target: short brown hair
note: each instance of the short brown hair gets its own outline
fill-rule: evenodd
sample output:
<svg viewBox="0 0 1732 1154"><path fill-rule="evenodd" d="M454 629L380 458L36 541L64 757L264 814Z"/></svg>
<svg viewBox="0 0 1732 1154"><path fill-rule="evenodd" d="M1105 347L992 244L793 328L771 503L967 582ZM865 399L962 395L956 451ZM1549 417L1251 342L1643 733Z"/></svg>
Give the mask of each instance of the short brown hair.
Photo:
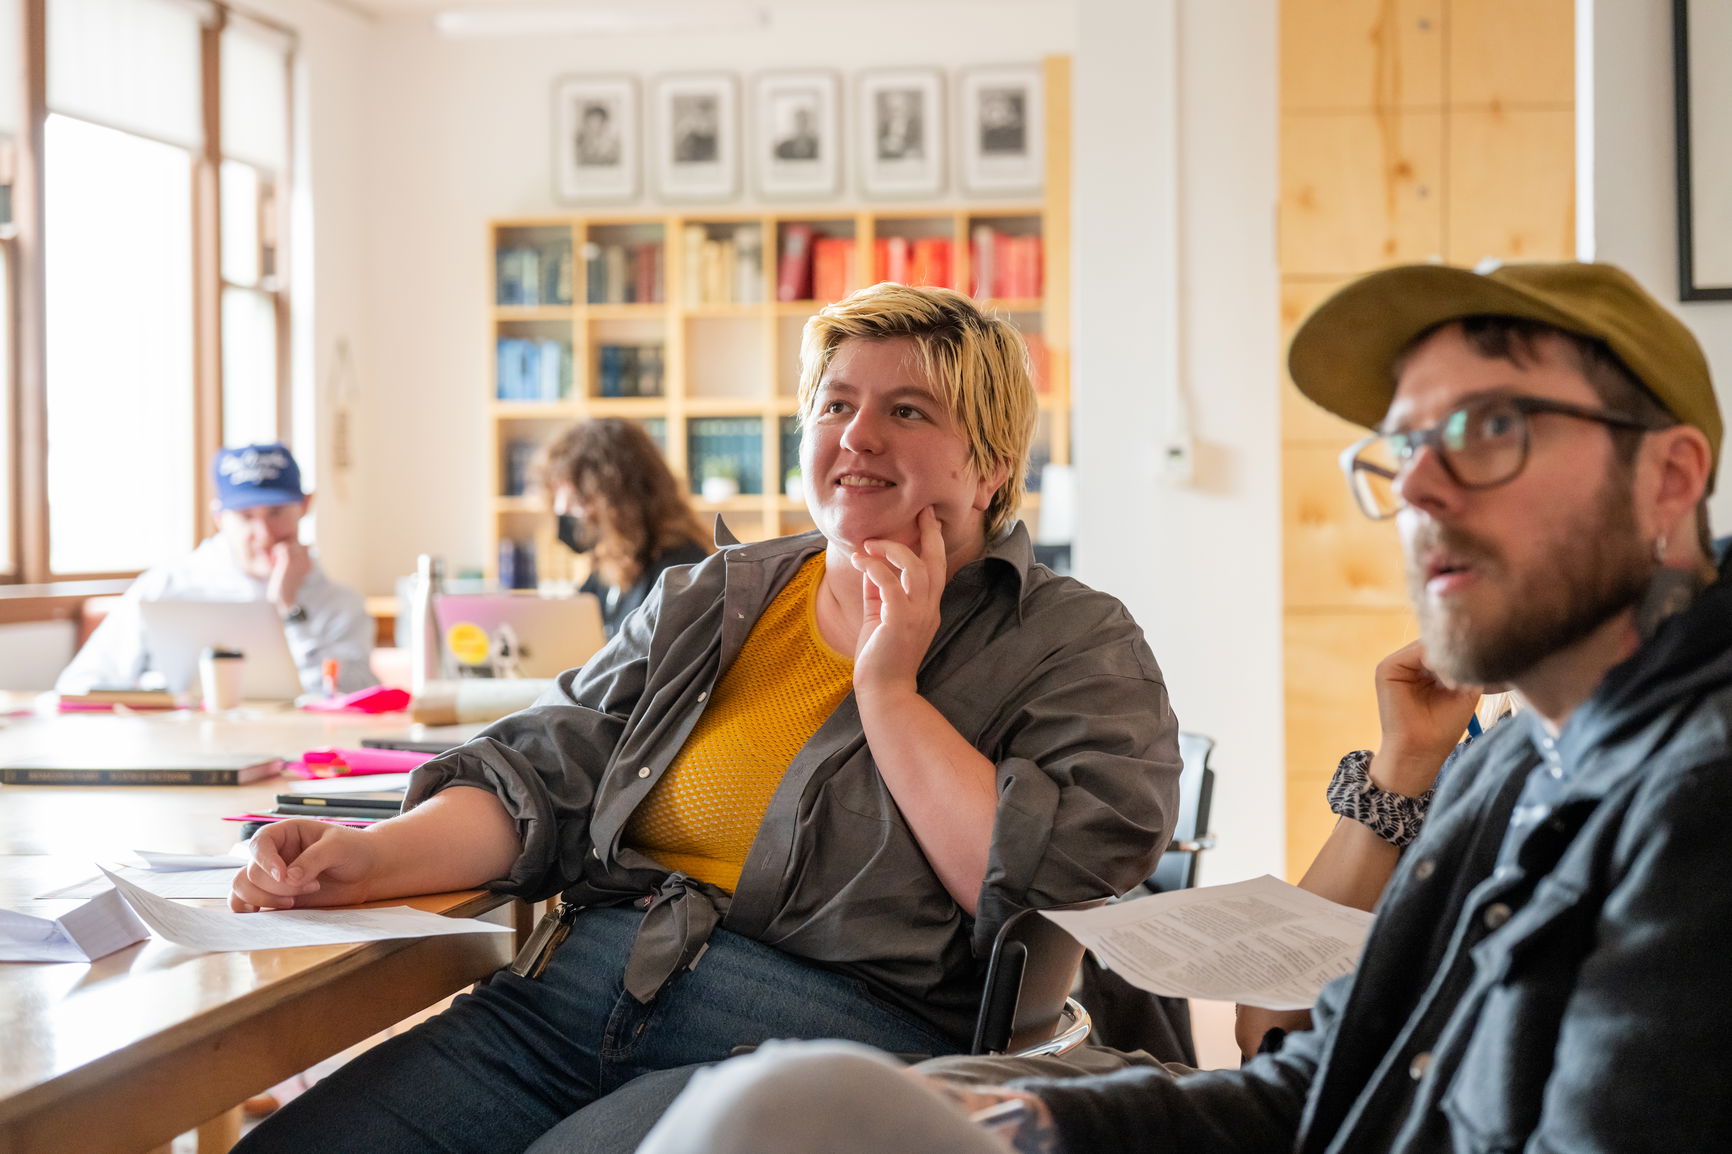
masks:
<svg viewBox="0 0 1732 1154"><path fill-rule="evenodd" d="M543 447L536 464L537 481L551 502L559 485L570 484L583 502L594 510L598 537L595 563L603 582L620 589L632 585L662 550L688 542L707 543L703 529L656 444L637 422L616 418L597 418L574 424Z"/></svg>
<svg viewBox="0 0 1732 1154"><path fill-rule="evenodd" d="M817 389L838 347L846 340L910 339L917 349L923 371L967 439L971 467L983 478L1004 465L1008 476L993 495L984 519L987 540L998 538L1016 520L1021 503L1038 408L1025 342L1011 322L981 310L971 298L949 289L882 283L856 292L820 310L804 326L800 356L799 408L802 423L809 417Z"/></svg>

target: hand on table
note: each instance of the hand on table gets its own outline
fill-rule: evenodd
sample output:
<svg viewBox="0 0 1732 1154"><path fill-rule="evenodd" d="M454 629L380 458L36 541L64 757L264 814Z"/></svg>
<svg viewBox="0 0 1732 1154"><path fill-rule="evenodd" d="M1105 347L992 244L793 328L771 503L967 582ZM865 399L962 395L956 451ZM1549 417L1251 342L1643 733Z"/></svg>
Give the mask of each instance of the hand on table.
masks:
<svg viewBox="0 0 1732 1154"><path fill-rule="evenodd" d="M239 912L355 904L369 899L365 880L375 864L374 842L360 830L313 819L290 819L266 825L245 845L252 862L236 874L229 899L230 909Z"/></svg>

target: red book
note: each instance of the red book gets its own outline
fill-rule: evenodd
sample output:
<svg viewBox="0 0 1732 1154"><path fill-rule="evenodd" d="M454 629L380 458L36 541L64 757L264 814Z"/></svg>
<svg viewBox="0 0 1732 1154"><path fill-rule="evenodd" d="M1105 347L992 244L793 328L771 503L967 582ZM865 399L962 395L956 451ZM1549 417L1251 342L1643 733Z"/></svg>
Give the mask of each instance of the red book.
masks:
<svg viewBox="0 0 1732 1154"><path fill-rule="evenodd" d="M810 225L795 223L785 227L782 239L782 250L778 266L777 299L781 301L804 301L812 298L813 258L812 252L813 230Z"/></svg>
<svg viewBox="0 0 1732 1154"><path fill-rule="evenodd" d="M951 283L950 262L950 241L944 238L920 238L913 242L908 284L949 287Z"/></svg>
<svg viewBox="0 0 1732 1154"><path fill-rule="evenodd" d="M851 238L821 237L813 242L813 298L827 302L838 300L847 295L853 280L853 256L856 245Z"/></svg>

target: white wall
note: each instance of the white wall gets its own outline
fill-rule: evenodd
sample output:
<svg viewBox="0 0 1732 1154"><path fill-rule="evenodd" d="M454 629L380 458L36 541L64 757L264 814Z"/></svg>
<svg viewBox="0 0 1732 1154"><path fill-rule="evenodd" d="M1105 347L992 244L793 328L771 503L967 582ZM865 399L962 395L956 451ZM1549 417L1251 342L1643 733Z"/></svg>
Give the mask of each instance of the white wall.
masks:
<svg viewBox="0 0 1732 1154"><path fill-rule="evenodd" d="M1144 627L1166 675L1182 726L1217 738L1215 820L1221 846L1204 860L1205 882L1282 872L1284 848L1278 417L1278 285L1273 226L1277 189L1275 0L1083 0L1078 9L1075 79L1074 233L1075 265L1075 457L1079 461L1078 576L1123 598ZM1193 418L1195 474L1190 486L1164 485L1157 459L1172 409L1166 402L1175 372ZM1170 180L1171 155L1177 155L1180 180Z"/></svg>
<svg viewBox="0 0 1732 1154"><path fill-rule="evenodd" d="M1622 266L1684 320L1705 348L1723 410L1732 414L1732 302L1681 302L1678 297L1671 5L1658 3L1629 3L1624 0L1581 0L1580 11L1592 21L1591 75L1578 78L1578 87L1589 85L1594 108L1591 169L1580 178L1591 185L1594 251L1583 255ZM1724 475L1710 506L1711 525L1717 535L1732 531L1732 490Z"/></svg>

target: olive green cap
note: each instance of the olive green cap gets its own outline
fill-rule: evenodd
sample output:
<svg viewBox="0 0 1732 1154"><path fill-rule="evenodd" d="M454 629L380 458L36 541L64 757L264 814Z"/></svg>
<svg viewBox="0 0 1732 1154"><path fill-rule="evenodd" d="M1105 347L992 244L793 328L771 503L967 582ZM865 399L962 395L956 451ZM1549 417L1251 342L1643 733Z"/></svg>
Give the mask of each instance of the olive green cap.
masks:
<svg viewBox="0 0 1732 1154"><path fill-rule="evenodd" d="M1476 316L1527 318L1604 343L1679 422L1695 427L1707 435L1716 472L1722 436L1722 420L1705 356L1689 329L1622 270L1602 263L1559 262L1496 265L1483 272L1437 264L1400 266L1372 273L1342 288L1308 315L1288 349L1290 374L1302 393L1323 408L1355 424L1375 429L1386 414L1395 392L1394 362L1416 337L1441 323Z"/></svg>

